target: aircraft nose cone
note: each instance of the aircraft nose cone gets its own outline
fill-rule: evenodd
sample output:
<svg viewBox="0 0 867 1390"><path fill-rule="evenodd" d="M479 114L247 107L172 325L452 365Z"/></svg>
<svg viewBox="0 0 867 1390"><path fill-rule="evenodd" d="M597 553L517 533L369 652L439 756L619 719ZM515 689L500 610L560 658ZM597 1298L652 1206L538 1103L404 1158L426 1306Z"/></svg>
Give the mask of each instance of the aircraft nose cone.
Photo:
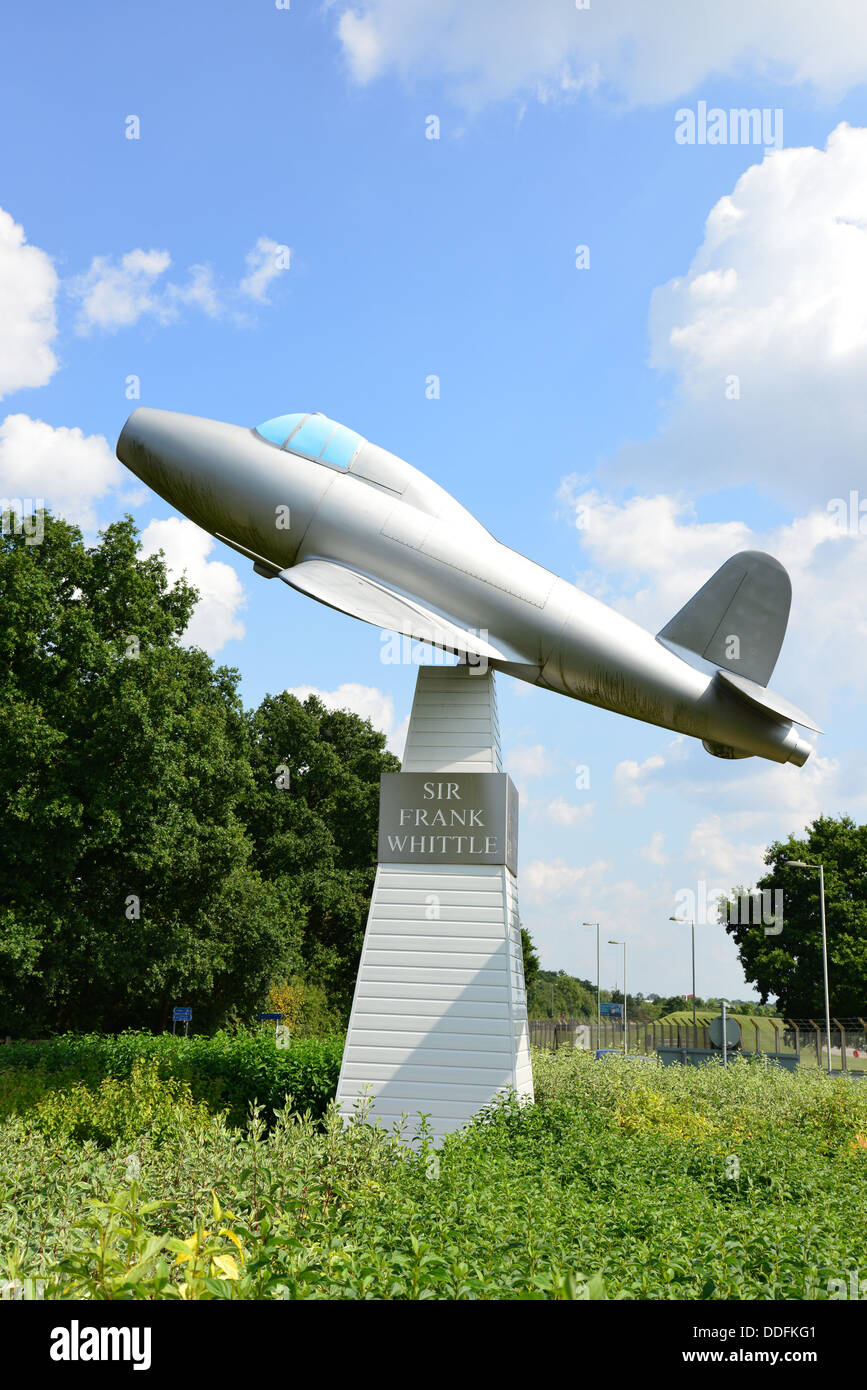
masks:
<svg viewBox="0 0 867 1390"><path fill-rule="evenodd" d="M140 407L128 417L115 448L121 462L174 508L212 534L224 539L247 555L269 559L276 540L280 569L290 563L312 513L334 474L309 463L308 473L300 477L287 464L289 456L245 427L174 411ZM291 507L292 531L275 529L276 505Z"/></svg>
<svg viewBox="0 0 867 1390"><path fill-rule="evenodd" d="M127 420L118 439L116 453L119 460L145 482L153 486L155 471L163 472L167 456L171 451L172 438L169 422L172 418L171 412L142 407L134 411Z"/></svg>
<svg viewBox="0 0 867 1390"><path fill-rule="evenodd" d="M124 426L117 443L117 456L126 467L173 506L210 531L224 531L228 519L238 510L248 453L252 445L250 432L239 427L177 412L142 407L132 413Z"/></svg>

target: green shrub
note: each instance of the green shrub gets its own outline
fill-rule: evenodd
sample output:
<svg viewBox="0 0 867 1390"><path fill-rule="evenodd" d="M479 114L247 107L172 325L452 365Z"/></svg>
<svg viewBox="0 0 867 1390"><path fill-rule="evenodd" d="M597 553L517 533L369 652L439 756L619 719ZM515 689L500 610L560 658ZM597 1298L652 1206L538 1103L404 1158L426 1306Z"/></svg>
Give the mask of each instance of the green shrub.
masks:
<svg viewBox="0 0 867 1390"><path fill-rule="evenodd" d="M103 1149L118 1143L128 1145L146 1134L151 1144L158 1147L170 1137L180 1138L186 1129L205 1124L211 1115L205 1103L194 1101L189 1083L173 1078L160 1078L156 1060L135 1062L130 1077L125 1079L105 1078L93 1089L79 1081L67 1089L49 1089L28 1114L28 1123L50 1138L71 1140L79 1143L92 1141Z"/></svg>
<svg viewBox="0 0 867 1390"><path fill-rule="evenodd" d="M138 1062L153 1062L161 1079L188 1082L193 1099L207 1104L213 1111L227 1110L232 1124L244 1126L252 1104L260 1103L269 1124L291 1094L294 1107L320 1119L336 1092L344 1041L340 1036L292 1040L289 1048L276 1048L273 1034L265 1030L255 1033L219 1033L210 1037L185 1037L130 1031L117 1035L67 1034L42 1042L17 1042L0 1048L0 1116L14 1112L25 1113L47 1090L67 1088L79 1082L92 1088L105 1079L127 1080Z"/></svg>
<svg viewBox="0 0 867 1390"><path fill-rule="evenodd" d="M867 1086L813 1074L795 1077L762 1062L667 1068L563 1053L534 1055L538 1103L499 1102L447 1140L435 1156L424 1144L417 1153L383 1130L361 1123L344 1128L333 1106L320 1122L285 1109L267 1129L260 1113L242 1129L196 1111L173 1090L162 1109L143 1086L143 1133L99 1147L108 1131L76 1142L67 1131L47 1135L33 1122L41 1104L0 1124L0 1267L9 1277L46 1279L53 1298L464 1299L553 1300L582 1298L787 1300L827 1299L835 1281L863 1267L867 1216ZM147 1121L147 1105L170 1118L161 1129Z"/></svg>

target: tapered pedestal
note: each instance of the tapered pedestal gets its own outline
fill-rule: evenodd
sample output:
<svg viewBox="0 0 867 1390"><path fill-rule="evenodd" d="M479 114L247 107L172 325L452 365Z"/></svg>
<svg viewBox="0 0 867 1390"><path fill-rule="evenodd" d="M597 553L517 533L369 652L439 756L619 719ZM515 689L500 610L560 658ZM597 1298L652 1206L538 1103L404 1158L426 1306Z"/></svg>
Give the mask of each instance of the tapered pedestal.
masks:
<svg viewBox="0 0 867 1390"><path fill-rule="evenodd" d="M502 770L493 672L475 674L469 666L423 668L419 671L401 773L384 777L380 821L380 854L338 1088L340 1110L349 1118L365 1088L374 1099L368 1118L388 1125L408 1113L407 1136L417 1132L419 1112L427 1115L436 1139L457 1128L505 1089L533 1099L516 878L517 798Z"/></svg>

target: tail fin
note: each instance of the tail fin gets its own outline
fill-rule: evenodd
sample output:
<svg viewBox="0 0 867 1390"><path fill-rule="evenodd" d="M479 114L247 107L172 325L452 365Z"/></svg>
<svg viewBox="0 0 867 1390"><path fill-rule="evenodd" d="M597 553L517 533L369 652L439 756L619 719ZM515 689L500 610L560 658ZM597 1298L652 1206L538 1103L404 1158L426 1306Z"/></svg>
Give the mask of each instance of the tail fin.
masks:
<svg viewBox="0 0 867 1390"><path fill-rule="evenodd" d="M766 685L774 669L786 631L791 601L791 584L785 568L770 555L757 551L743 551L728 559L657 635L659 641L680 646L761 686Z"/></svg>

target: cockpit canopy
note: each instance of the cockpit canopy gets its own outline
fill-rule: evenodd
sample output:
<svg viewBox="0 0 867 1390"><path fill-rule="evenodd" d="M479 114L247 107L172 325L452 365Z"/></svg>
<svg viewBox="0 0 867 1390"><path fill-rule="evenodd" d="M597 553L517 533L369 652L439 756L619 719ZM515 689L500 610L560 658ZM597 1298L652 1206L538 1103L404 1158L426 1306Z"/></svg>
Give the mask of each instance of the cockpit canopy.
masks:
<svg viewBox="0 0 867 1390"><path fill-rule="evenodd" d="M255 428L258 435L283 449L338 468L347 468L355 454L365 441L362 436L320 413L294 413L273 418Z"/></svg>

